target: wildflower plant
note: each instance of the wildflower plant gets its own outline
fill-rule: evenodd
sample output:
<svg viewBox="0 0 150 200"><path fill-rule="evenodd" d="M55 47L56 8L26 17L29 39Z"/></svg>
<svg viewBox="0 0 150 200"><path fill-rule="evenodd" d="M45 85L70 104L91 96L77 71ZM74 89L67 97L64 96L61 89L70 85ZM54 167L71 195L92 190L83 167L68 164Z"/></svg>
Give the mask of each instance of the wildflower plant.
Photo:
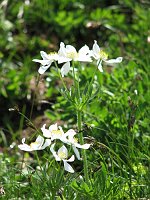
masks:
<svg viewBox="0 0 150 200"><path fill-rule="evenodd" d="M59 77L62 82L63 88L62 93L71 104L76 114L77 123L78 131L70 129L65 132L62 127L57 125L57 123L50 125L48 129L44 123L41 129L41 134L37 138L35 142L33 142L29 145L25 144L25 139L22 140L22 144L18 146L21 150L26 151L43 150L48 147L56 161L62 161L64 165L64 169L70 173L74 173L75 171L70 163L72 163L76 158L79 160L83 160L85 182L89 183L88 164L86 153L86 150L90 148L91 144L85 144L83 135L82 131L82 127L83 111L86 106L91 99L94 82L94 77L98 68L98 73L103 73L102 62L109 64L118 63L122 62L122 57L117 58L108 60L108 55L98 46L97 41L94 41L92 51L86 44L78 51L71 45L66 45L61 41L60 46L58 52L48 54L42 50L40 53L43 60L35 59L32 61L40 63L39 74L45 73L50 67L52 63L54 63L58 72ZM99 68L95 67L95 72L93 73L91 81L85 85L85 93L81 92L80 85L81 84L80 75L79 71L80 71L81 62L88 63L95 63L95 60ZM69 74L73 80L73 85L71 88L67 88L66 84L63 78ZM75 66L79 66L76 70ZM58 67L61 63L61 68ZM79 152L81 148L81 153ZM97 94L95 93L93 96Z"/></svg>

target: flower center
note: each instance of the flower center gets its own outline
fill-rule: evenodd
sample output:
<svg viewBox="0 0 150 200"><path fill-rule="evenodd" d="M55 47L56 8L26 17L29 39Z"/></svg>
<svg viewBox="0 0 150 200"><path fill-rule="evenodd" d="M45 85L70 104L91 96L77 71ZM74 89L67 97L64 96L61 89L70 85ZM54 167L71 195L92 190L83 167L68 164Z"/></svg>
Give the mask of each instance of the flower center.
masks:
<svg viewBox="0 0 150 200"><path fill-rule="evenodd" d="M36 148L38 144L39 146L39 143L37 142L32 142L30 145L31 149L35 148L35 146Z"/></svg>
<svg viewBox="0 0 150 200"><path fill-rule="evenodd" d="M62 132L59 130L54 130L51 132L55 135L61 135L62 137Z"/></svg>
<svg viewBox="0 0 150 200"><path fill-rule="evenodd" d="M99 54L101 59L103 60L107 60L108 58L108 54L102 50L100 50Z"/></svg>
<svg viewBox="0 0 150 200"><path fill-rule="evenodd" d="M50 56L57 55L57 53L55 52L50 52L48 55Z"/></svg>
<svg viewBox="0 0 150 200"><path fill-rule="evenodd" d="M57 60L57 58L58 54L56 52L52 52L48 54L50 60L51 60L54 59L52 60Z"/></svg>
<svg viewBox="0 0 150 200"><path fill-rule="evenodd" d="M63 152L59 152L58 155L60 159L66 159L67 157L67 155Z"/></svg>
<svg viewBox="0 0 150 200"><path fill-rule="evenodd" d="M73 137L75 138L73 138L73 143L78 143L78 138Z"/></svg>
<svg viewBox="0 0 150 200"><path fill-rule="evenodd" d="M67 55L68 58L72 59L76 59L78 57L78 53L76 52L68 52Z"/></svg>

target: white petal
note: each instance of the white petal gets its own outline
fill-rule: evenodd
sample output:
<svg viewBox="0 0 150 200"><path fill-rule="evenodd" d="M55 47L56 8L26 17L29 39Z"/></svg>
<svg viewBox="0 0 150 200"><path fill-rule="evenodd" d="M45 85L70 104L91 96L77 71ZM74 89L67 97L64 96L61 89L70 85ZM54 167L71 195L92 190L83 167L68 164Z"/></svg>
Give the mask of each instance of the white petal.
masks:
<svg viewBox="0 0 150 200"><path fill-rule="evenodd" d="M38 59L34 59L31 61L41 63L43 60Z"/></svg>
<svg viewBox="0 0 150 200"><path fill-rule="evenodd" d="M73 129L69 129L65 134L65 137L69 137L69 140L72 140L75 135L77 134Z"/></svg>
<svg viewBox="0 0 150 200"><path fill-rule="evenodd" d="M44 128L46 127L46 124L44 124L41 129L43 133L43 136L47 138L50 138L51 137L51 133L48 129Z"/></svg>
<svg viewBox="0 0 150 200"><path fill-rule="evenodd" d="M83 144L82 147L84 149L89 149L91 145L92 144Z"/></svg>
<svg viewBox="0 0 150 200"><path fill-rule="evenodd" d="M89 53L90 53L89 47L86 45L84 45L79 51L78 53L80 54L84 54L85 55Z"/></svg>
<svg viewBox="0 0 150 200"><path fill-rule="evenodd" d="M74 171L72 167L71 168L71 164L70 166L66 161L62 161L64 162L64 169L69 172L72 173L74 173Z"/></svg>
<svg viewBox="0 0 150 200"><path fill-rule="evenodd" d="M67 56L59 56L58 59L58 64L64 63L68 62L72 60L71 58L67 58Z"/></svg>
<svg viewBox="0 0 150 200"><path fill-rule="evenodd" d="M75 156L73 154L70 159L64 161L70 162L73 162L75 160Z"/></svg>
<svg viewBox="0 0 150 200"><path fill-rule="evenodd" d="M78 160L81 160L80 154L77 148L73 145L72 146L72 147L76 156Z"/></svg>
<svg viewBox="0 0 150 200"><path fill-rule="evenodd" d="M124 58L121 57L119 57L115 59L105 60L105 62L111 64L115 63L119 63L123 61L121 60Z"/></svg>
<svg viewBox="0 0 150 200"><path fill-rule="evenodd" d="M38 59L34 59L31 61L37 62L44 66L49 64L51 61L49 60L42 60Z"/></svg>
<svg viewBox="0 0 150 200"><path fill-rule="evenodd" d="M40 51L41 57L44 59L42 60L46 60L50 58L49 57L47 53L43 51Z"/></svg>
<svg viewBox="0 0 150 200"><path fill-rule="evenodd" d="M49 60L57 61L59 57L58 53L51 53L53 54L49 55Z"/></svg>
<svg viewBox="0 0 150 200"><path fill-rule="evenodd" d="M18 145L18 148L24 151L31 152L29 151L33 151L33 149L31 149L31 147L29 145L25 144L20 144L22 145Z"/></svg>
<svg viewBox="0 0 150 200"><path fill-rule="evenodd" d="M51 142L51 140L50 139L46 139L44 144L41 148L41 150L45 149L46 147L50 146Z"/></svg>
<svg viewBox="0 0 150 200"><path fill-rule="evenodd" d="M56 161L61 161L61 160L54 149L55 143L51 145L50 150L55 158Z"/></svg>
<svg viewBox="0 0 150 200"><path fill-rule="evenodd" d="M22 143L24 144L26 139L27 138L22 138Z"/></svg>
<svg viewBox="0 0 150 200"><path fill-rule="evenodd" d="M44 142L44 138L43 137L39 135L36 140L35 143L36 144L38 145L36 146L40 148L43 144Z"/></svg>
<svg viewBox="0 0 150 200"><path fill-rule="evenodd" d="M88 54L91 58L91 56L94 57L94 53L93 50L90 50Z"/></svg>
<svg viewBox="0 0 150 200"><path fill-rule="evenodd" d="M88 149L90 146L90 144L85 144L81 145L78 143L77 143L74 145L78 148L84 149Z"/></svg>
<svg viewBox="0 0 150 200"><path fill-rule="evenodd" d="M55 131L57 131L58 130L57 123L56 124L50 125L49 130L50 132Z"/></svg>
<svg viewBox="0 0 150 200"><path fill-rule="evenodd" d="M78 61L85 62L92 62L92 60L90 56L88 55L82 55L80 53L77 59Z"/></svg>
<svg viewBox="0 0 150 200"><path fill-rule="evenodd" d="M61 73L62 77L63 77L68 74L68 73L70 69L70 62L68 62L64 64L61 69Z"/></svg>
<svg viewBox="0 0 150 200"><path fill-rule="evenodd" d="M76 48L71 45L66 45L66 49L68 53L69 52L77 53L76 49L74 49Z"/></svg>
<svg viewBox="0 0 150 200"><path fill-rule="evenodd" d="M62 133L63 136L64 132L61 126L59 126L59 129Z"/></svg>
<svg viewBox="0 0 150 200"><path fill-rule="evenodd" d="M98 45L96 40L94 40L93 49L93 53L97 55L97 53L98 55L100 51L100 47Z"/></svg>
<svg viewBox="0 0 150 200"><path fill-rule="evenodd" d="M41 66L38 71L39 73L40 74L44 74L45 72L50 66L52 62L48 65L46 66Z"/></svg>
<svg viewBox="0 0 150 200"><path fill-rule="evenodd" d="M66 50L65 45L62 41L60 44L60 48L58 52L58 55L64 57L66 56Z"/></svg>
<svg viewBox="0 0 150 200"><path fill-rule="evenodd" d="M24 143L23 144L19 145L18 144L18 148L20 148L22 150L27 151L42 150L42 146L44 142L44 138L43 137L39 135L36 140L36 141L32 143L29 145L28 145ZM24 142L24 140L22 141Z"/></svg>
<svg viewBox="0 0 150 200"><path fill-rule="evenodd" d="M102 61L100 61L98 65L98 68L100 72L103 72L102 63Z"/></svg>
<svg viewBox="0 0 150 200"><path fill-rule="evenodd" d="M60 47L64 47L65 49L65 45L62 41L60 44Z"/></svg>
<svg viewBox="0 0 150 200"><path fill-rule="evenodd" d="M58 155L62 153L64 154L67 159L68 155L68 151L67 148L63 145L58 151Z"/></svg>

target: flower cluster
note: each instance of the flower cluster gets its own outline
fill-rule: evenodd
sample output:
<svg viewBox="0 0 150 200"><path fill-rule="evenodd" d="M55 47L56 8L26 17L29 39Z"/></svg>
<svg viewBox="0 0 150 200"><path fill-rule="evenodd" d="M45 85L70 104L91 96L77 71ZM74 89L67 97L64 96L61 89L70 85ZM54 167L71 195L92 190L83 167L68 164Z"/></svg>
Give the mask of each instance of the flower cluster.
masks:
<svg viewBox="0 0 150 200"><path fill-rule="evenodd" d="M50 146L50 150L56 161L63 161L65 170L71 173L74 173L74 171L70 164L68 164L68 162L72 162L75 160L75 156L73 154L68 160L68 151L65 145L70 145L72 148L78 160L81 160L80 154L78 150L78 148L81 149L88 149L90 146L90 144L82 144L84 145L79 144L77 138L75 138L76 133L77 134L73 129L69 129L65 134L61 126L58 126L57 123L50 126L49 129L46 129L46 124L43 125L41 129L43 136L39 135L36 140L37 141L33 142L29 145L25 143L25 138L22 139L22 144L18 145L19 149L30 152L33 151L38 150L42 150L49 146ZM57 140L61 141L63 144L58 150L56 153L55 148L55 147Z"/></svg>
<svg viewBox="0 0 150 200"><path fill-rule="evenodd" d="M60 64L64 63L61 69L61 73L62 77L63 77L68 74L68 73L70 70L70 62L73 61L87 62L91 62L95 60L97 61L97 65L100 72L103 72L102 63L103 61L107 63L107 64L111 64L118 63L122 62L122 57L119 57L115 59L112 59L108 60L108 55L101 49L97 43L97 42L95 39L92 50L91 51L87 45L85 45L78 51L71 45L66 45L62 42L60 43L60 47L58 51L59 52L56 52L48 54L46 52L42 51L40 52L42 59L42 60L37 59L33 59L34 62L37 62L41 64L41 65L38 71L41 75L42 74L50 67L53 62L58 62L56 63Z"/></svg>
<svg viewBox="0 0 150 200"><path fill-rule="evenodd" d="M22 150L30 152L30 151L41 150L45 149L46 147L50 147L50 150L56 161L63 161L64 167L65 170L71 173L75 173L69 162L73 162L75 160L75 156L79 160L81 160L80 154L78 149L88 149L90 146L90 144L80 144L75 136L78 134L72 129L70 129L66 132L63 131L62 127L57 125L57 123L50 126L48 130L45 123L41 128L42 134L38 136L36 140L29 145L25 143L25 138L22 139L22 144L17 146ZM78 51L71 45L66 45L61 41L59 51L48 54L43 51L40 52L42 60L36 59L32 60L41 64L39 71L38 69L39 74L43 74L49 68L53 62L57 65L58 64L63 64L60 71L62 77L66 76L70 70L71 66L71 62L90 62L96 61L99 70L103 73L102 62L106 62L108 64L118 63L122 62L122 57L117 58L108 60L108 56L99 46L95 40L91 51L87 45L85 45ZM86 177L88 176L86 158L84 150L83 152L83 159L85 167L84 170ZM73 155L69 158L68 155L69 153L66 147L68 144L72 149L75 155ZM81 119L79 117L79 112L81 108L84 104L82 102L82 106L79 105L80 108L77 113L78 127L81 126ZM78 96L80 96L79 85L74 84L78 92ZM81 134L80 137L81 143L83 143L83 137ZM61 142L62 146L58 149L57 148Z"/></svg>

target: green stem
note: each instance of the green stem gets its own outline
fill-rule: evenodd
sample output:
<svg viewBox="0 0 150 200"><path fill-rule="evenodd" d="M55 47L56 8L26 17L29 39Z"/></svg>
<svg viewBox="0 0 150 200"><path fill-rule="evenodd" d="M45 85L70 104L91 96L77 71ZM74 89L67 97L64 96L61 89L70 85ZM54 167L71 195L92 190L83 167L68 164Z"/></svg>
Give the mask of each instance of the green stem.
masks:
<svg viewBox="0 0 150 200"><path fill-rule="evenodd" d="M59 69L57 64L55 60L54 62L55 66L56 67L60 78L62 82L63 86L64 87L67 92L68 90L65 84Z"/></svg>
<svg viewBox="0 0 150 200"><path fill-rule="evenodd" d="M39 166L40 166L40 170L42 170L42 167L40 163L39 157L37 151L35 151L35 155Z"/></svg>
<svg viewBox="0 0 150 200"><path fill-rule="evenodd" d="M76 90L78 102L77 105L78 109L77 110L81 108L81 101L80 88L79 80L79 76L77 76L75 72L75 68L74 61L72 61L73 72L74 86Z"/></svg>
<svg viewBox="0 0 150 200"><path fill-rule="evenodd" d="M81 144L84 144L83 135L82 131L81 130L82 126L81 128L82 119L81 112L80 110L77 110L77 122L79 134L79 139ZM88 184L89 182L88 167L88 165L86 153L84 149L82 151L83 162L84 164L84 172L85 180Z"/></svg>
<svg viewBox="0 0 150 200"><path fill-rule="evenodd" d="M72 72L74 80L75 81L76 80L74 67L74 61L72 61L72 65L73 71Z"/></svg>
<svg viewBox="0 0 150 200"><path fill-rule="evenodd" d="M77 91L78 95L79 102L81 102L80 87L79 82L79 75L78 77L77 85L77 89L78 93Z"/></svg>

